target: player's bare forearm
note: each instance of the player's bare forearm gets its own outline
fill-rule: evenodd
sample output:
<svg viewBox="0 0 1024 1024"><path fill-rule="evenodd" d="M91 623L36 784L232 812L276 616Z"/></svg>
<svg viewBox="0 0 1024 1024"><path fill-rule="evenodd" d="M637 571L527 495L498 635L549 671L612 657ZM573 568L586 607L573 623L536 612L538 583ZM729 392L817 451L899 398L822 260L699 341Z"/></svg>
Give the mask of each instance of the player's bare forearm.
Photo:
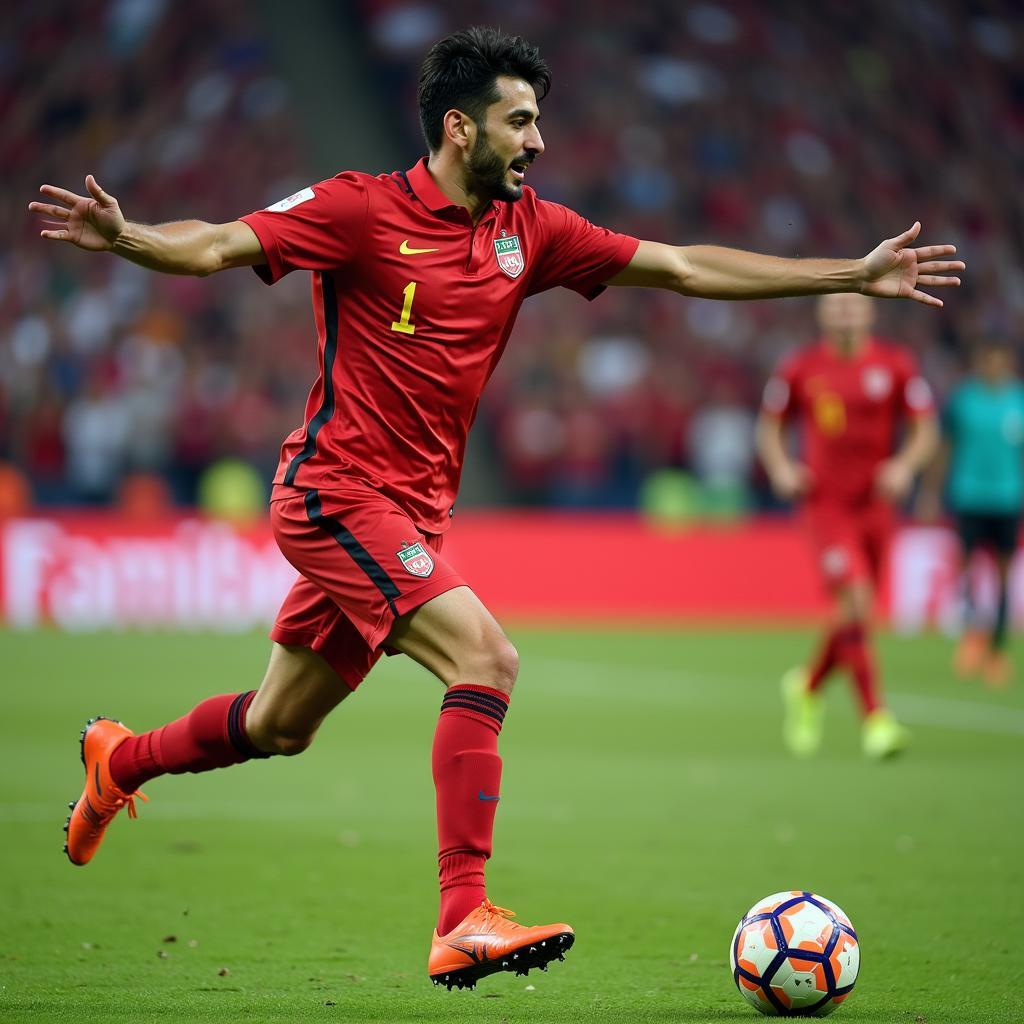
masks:
<svg viewBox="0 0 1024 1024"><path fill-rule="evenodd" d="M106 193L92 175L86 175L86 194L78 194L58 186L42 185L39 192L46 198L29 203L30 211L48 218L39 234L43 239L69 243L90 252L112 252L147 268L167 273L202 276L232 267L251 266L265 261L262 246L252 229L241 220L217 225L195 220L158 225L145 225L126 221L116 198Z"/></svg>
<svg viewBox="0 0 1024 1024"><path fill-rule="evenodd" d="M157 225L128 223L112 244L111 251L145 268L171 274L205 276L230 267L249 266L263 261L262 249L251 228L240 222L217 224L194 220ZM254 244L246 245L246 233Z"/></svg>
<svg viewBox="0 0 1024 1024"><path fill-rule="evenodd" d="M943 302L920 288L959 286L960 280L951 274L964 268L964 263L943 258L956 253L951 244L909 248L921 229L917 222L901 235L885 240L863 259L792 259L714 246L674 246L642 240L629 264L606 283L611 285L664 288L684 295L715 299L756 299L855 291L874 296L909 298L928 305L941 306Z"/></svg>
<svg viewBox="0 0 1024 1024"><path fill-rule="evenodd" d="M939 434L934 415L921 415L913 418L908 425L906 438L894 457L905 465L910 472L915 475L923 470L932 460L938 448Z"/></svg>
<svg viewBox="0 0 1024 1024"><path fill-rule="evenodd" d="M786 449L783 433L783 419L762 410L756 423L755 439L757 451L774 490L778 496L787 501L795 500L807 494L812 484L812 477L806 466L790 457Z"/></svg>
<svg viewBox="0 0 1024 1024"><path fill-rule="evenodd" d="M805 259L783 258L715 246L688 246L679 250L687 268L680 292L686 295L716 299L753 299L785 297L858 290L860 277L859 260Z"/></svg>
<svg viewBox="0 0 1024 1024"><path fill-rule="evenodd" d="M757 299L859 290L859 260L791 259L708 245L677 247L651 242L641 242L631 263L607 283L614 285L664 288L689 296L716 299Z"/></svg>
<svg viewBox="0 0 1024 1024"><path fill-rule="evenodd" d="M789 457L784 448L782 420L778 417L761 412L758 417L755 429L755 442L757 453L769 477L774 477L779 469L789 463Z"/></svg>

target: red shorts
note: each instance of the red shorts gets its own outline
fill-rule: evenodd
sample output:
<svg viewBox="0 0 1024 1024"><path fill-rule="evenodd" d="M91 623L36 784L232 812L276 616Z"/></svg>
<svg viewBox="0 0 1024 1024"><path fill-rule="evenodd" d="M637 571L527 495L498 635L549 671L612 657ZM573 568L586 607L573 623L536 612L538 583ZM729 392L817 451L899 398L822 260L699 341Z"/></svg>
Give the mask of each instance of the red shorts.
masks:
<svg viewBox="0 0 1024 1024"><path fill-rule="evenodd" d="M288 560L301 574L284 601L269 637L278 643L308 647L322 655L351 690L356 688L379 658L382 644L397 618L443 593L466 583L441 557L442 535L423 534L400 507L370 486L354 481L341 490L317 491L275 486L271 501L271 523L278 546Z"/></svg>
<svg viewBox="0 0 1024 1024"><path fill-rule="evenodd" d="M868 581L877 586L880 582L893 526L893 509L888 503L876 501L864 506L853 507L830 505L808 505L804 507L803 519L812 544L816 561L826 587L833 590L854 581Z"/></svg>

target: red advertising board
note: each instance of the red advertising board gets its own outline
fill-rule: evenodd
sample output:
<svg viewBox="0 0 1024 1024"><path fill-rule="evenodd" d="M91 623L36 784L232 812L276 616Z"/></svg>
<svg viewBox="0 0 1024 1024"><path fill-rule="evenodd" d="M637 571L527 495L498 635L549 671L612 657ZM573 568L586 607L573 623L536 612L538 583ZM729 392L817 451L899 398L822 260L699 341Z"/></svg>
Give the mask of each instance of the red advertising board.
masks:
<svg viewBox="0 0 1024 1024"><path fill-rule="evenodd" d="M672 530L660 529L630 515L477 512L464 514L446 540L445 553L499 618L563 623L602 621L627 623L808 621L820 615L827 606L806 545L793 522L770 520ZM0 522L0 609L7 625L23 629L46 623L70 630L136 627L243 629L268 625L294 576L265 524L244 529L191 517L145 525L107 515L67 515ZM911 628L950 620L955 611L954 543L946 530L909 529L897 537L883 607L891 609L895 625Z"/></svg>

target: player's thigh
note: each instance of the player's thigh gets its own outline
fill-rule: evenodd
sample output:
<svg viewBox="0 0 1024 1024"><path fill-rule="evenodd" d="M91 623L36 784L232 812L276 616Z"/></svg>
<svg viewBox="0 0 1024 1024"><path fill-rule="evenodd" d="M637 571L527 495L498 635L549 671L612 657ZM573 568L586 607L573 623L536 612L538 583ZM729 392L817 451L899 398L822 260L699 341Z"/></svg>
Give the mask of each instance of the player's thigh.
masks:
<svg viewBox="0 0 1024 1024"><path fill-rule="evenodd" d="M812 509L805 514L804 523L817 569L825 589L836 597L855 580L870 575L858 523L851 515L843 511Z"/></svg>
<svg viewBox="0 0 1024 1024"><path fill-rule="evenodd" d="M511 692L518 672L518 654L497 621L468 586L460 586L431 599L419 607L397 619L385 643L412 658L432 672L447 685L458 683L475 683Z"/></svg>
<svg viewBox="0 0 1024 1024"><path fill-rule="evenodd" d="M246 714L246 730L253 742L262 749L278 750L283 753L297 752L310 742L325 717L352 692L326 660L318 653L305 646L286 645L275 642L263 681Z"/></svg>
<svg viewBox="0 0 1024 1024"><path fill-rule="evenodd" d="M334 598L309 579L300 576L293 585L281 606L270 634L271 639L284 647L305 648L317 654L336 674L349 690L356 690L380 656L379 650L371 647L343 609Z"/></svg>
<svg viewBox="0 0 1024 1024"><path fill-rule="evenodd" d="M877 502L865 512L859 521L860 529L859 541L867 574L867 581L874 590L880 589L884 575L894 529L894 509L886 502Z"/></svg>

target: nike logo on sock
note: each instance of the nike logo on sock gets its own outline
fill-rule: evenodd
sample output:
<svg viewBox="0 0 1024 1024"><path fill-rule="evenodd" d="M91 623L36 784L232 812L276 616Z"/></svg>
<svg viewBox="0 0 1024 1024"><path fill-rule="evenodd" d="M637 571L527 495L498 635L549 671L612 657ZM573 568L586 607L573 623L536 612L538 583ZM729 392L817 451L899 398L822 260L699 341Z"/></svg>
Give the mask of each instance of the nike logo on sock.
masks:
<svg viewBox="0 0 1024 1024"><path fill-rule="evenodd" d="M495 795L491 796L485 794L484 790L480 790L478 795L478 799L482 801L497 801L501 798L499 795Z"/></svg>

